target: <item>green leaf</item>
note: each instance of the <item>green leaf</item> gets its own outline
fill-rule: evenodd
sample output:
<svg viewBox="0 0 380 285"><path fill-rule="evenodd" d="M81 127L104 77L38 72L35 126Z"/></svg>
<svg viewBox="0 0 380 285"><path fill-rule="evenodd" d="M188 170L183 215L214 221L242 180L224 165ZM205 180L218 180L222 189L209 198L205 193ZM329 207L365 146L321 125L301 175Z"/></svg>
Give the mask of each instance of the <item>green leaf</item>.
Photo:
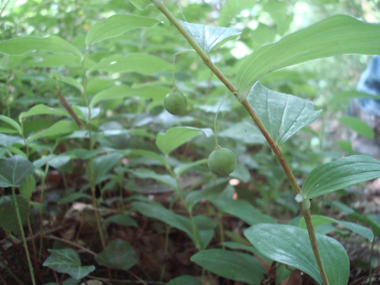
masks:
<svg viewBox="0 0 380 285"><path fill-rule="evenodd" d="M251 145L256 144L262 144L266 141L264 137L256 125L247 121L245 121L238 123L234 124L230 127L220 132L218 132L218 136L221 137L225 137L233 139L243 143Z"/></svg>
<svg viewBox="0 0 380 285"><path fill-rule="evenodd" d="M322 111L314 111L314 104L310 101L286 94L277 92L266 88L257 82L250 91L247 99L254 109L277 144L281 145L293 135L302 128L315 120Z"/></svg>
<svg viewBox="0 0 380 285"><path fill-rule="evenodd" d="M311 199L355 184L380 177L380 161L372 157L363 155L355 155L336 160L336 161L319 166L314 169L307 175L302 188L302 193L305 199Z"/></svg>
<svg viewBox="0 0 380 285"><path fill-rule="evenodd" d="M357 133L361 136L367 137L373 139L375 135L374 132L368 124L358 118L351 116L343 116L338 119L339 122L355 131Z"/></svg>
<svg viewBox="0 0 380 285"><path fill-rule="evenodd" d="M82 63L80 57L79 59L76 55L70 54L47 54L49 55L44 55L41 62L41 58L36 58L33 60L29 61L26 63L28 66L35 67L35 66L42 67L60 67L64 66L81 67Z"/></svg>
<svg viewBox="0 0 380 285"><path fill-rule="evenodd" d="M130 0L130 1L137 9L141 10L145 9L148 5L152 5L152 2L149 0Z"/></svg>
<svg viewBox="0 0 380 285"><path fill-rule="evenodd" d="M247 9L251 10L255 4L256 3L251 0L227 0L226 2L221 9L219 17L219 25L221 26L225 26L229 24L236 15L240 14L241 11Z"/></svg>
<svg viewBox="0 0 380 285"><path fill-rule="evenodd" d="M236 178L244 183L248 183L251 177L249 170L248 170L244 164L238 163L236 168L230 175L230 177Z"/></svg>
<svg viewBox="0 0 380 285"><path fill-rule="evenodd" d="M357 91L355 90L350 90L352 91L347 91L341 92L335 95L329 100L328 105L342 102L347 103L352 99L357 98L371 98L377 100L379 99L379 95L374 95Z"/></svg>
<svg viewBox="0 0 380 285"><path fill-rule="evenodd" d="M87 48L92 44L102 41L106 39L117 37L132 29L151 27L156 25L160 22L155 19L147 17L130 15L113 15L105 20L105 21L94 24L89 30L85 40Z"/></svg>
<svg viewBox="0 0 380 285"><path fill-rule="evenodd" d="M348 215L357 219L358 220L368 224L371 226L373 231L376 236L380 235L380 224L376 223L371 217L370 215L364 216L360 214L354 210L350 207L338 201L333 201L333 205L337 207L342 215Z"/></svg>
<svg viewBox="0 0 380 285"><path fill-rule="evenodd" d="M355 223L337 220L329 217L318 215L314 215L312 216L312 220L314 227L315 227L319 225L335 223L342 225L348 229L364 237L370 241L371 242L373 241L374 237L374 236L373 232L369 229L365 227ZM306 224L304 219L303 217L300 221L300 227L306 229Z"/></svg>
<svg viewBox="0 0 380 285"><path fill-rule="evenodd" d="M73 278L79 280L87 276L87 275L95 270L95 266L91 265L92 266L81 266L81 262L80 258L78 254L75 250L71 249L62 249L58 250L48 249L51 254L47 260L42 265L52 269L57 272L61 273L65 273L69 275Z"/></svg>
<svg viewBox="0 0 380 285"><path fill-rule="evenodd" d="M262 264L255 258L248 254L218 249L207 249L199 252L192 256L190 260L209 271L228 279L236 281L242 281L248 283L248 284L259 285L260 281L264 279L264 272L262 269Z"/></svg>
<svg viewBox="0 0 380 285"><path fill-rule="evenodd" d="M195 242L196 240L193 234L193 229L189 218L176 214L172 211L168 210L159 204L148 203L140 202L132 202L132 205L135 210L139 212L143 215L150 218L155 219L167 224L184 232ZM200 245L199 245L202 249L205 248L212 237L214 233L209 230L213 229L216 225L212 220L204 216L195 216L194 220L197 229L196 233L200 240Z"/></svg>
<svg viewBox="0 0 380 285"><path fill-rule="evenodd" d="M6 123L10 125L20 134L22 134L22 131L20 126L17 122L10 118L2 115L0 115L0 120L5 122Z"/></svg>
<svg viewBox="0 0 380 285"><path fill-rule="evenodd" d="M298 227L288 225L260 224L248 228L244 233L247 239L263 254L277 262L292 266L302 271L312 277L318 284L322 284L322 282L309 239L307 230L302 229ZM349 262L347 254L343 246L333 238L323 235L317 233L316 235L323 262L327 275L330 284L339 285L347 285L349 274Z"/></svg>
<svg viewBox="0 0 380 285"><path fill-rule="evenodd" d="M253 207L249 202L242 200L233 200L220 198L218 199L211 199L210 201L224 212L237 217L248 224L253 225L263 223L276 223L276 221L270 216L262 213Z"/></svg>
<svg viewBox="0 0 380 285"><path fill-rule="evenodd" d="M197 203L203 199L209 199L218 197L219 193L220 195L229 183L224 181L222 182L212 186L205 189L193 191L189 192L186 197L186 203L190 209Z"/></svg>
<svg viewBox="0 0 380 285"><path fill-rule="evenodd" d="M34 165L27 159L20 155L16 155L9 158L4 158L0 159L0 187L17 187L28 177L34 172Z"/></svg>
<svg viewBox="0 0 380 285"><path fill-rule="evenodd" d="M93 168L93 177L95 181L96 184L100 182L109 171L117 164L118 164L123 157L123 155L118 153L110 153L108 154L102 155L97 157L92 160ZM88 181L91 181L91 163L89 162L86 166L86 174Z"/></svg>
<svg viewBox="0 0 380 285"><path fill-rule="evenodd" d="M92 196L88 194L80 192L75 192L63 198L62 198L58 201L58 205L61 205L71 203L79 199L87 199L85 200L90 201L92 200Z"/></svg>
<svg viewBox="0 0 380 285"><path fill-rule="evenodd" d="M201 285L201 284L196 277L188 275L182 275L184 276L180 276L173 279L168 282L167 285Z"/></svg>
<svg viewBox="0 0 380 285"><path fill-rule="evenodd" d="M150 218L159 220L164 223L170 225L170 226L185 232L190 238L193 238L193 235L190 220L187 218L177 214L163 207L163 206L150 203L138 202L132 202L132 205L135 210L139 212L143 215Z"/></svg>
<svg viewBox="0 0 380 285"><path fill-rule="evenodd" d="M171 67L171 64L164 60L158 57L152 55L140 53L132 53L125 57L117 54L104 59L90 68L87 73L90 74L91 72L100 70L105 71L112 73L116 73L135 72L145 75L151 75L156 73L167 69Z"/></svg>
<svg viewBox="0 0 380 285"><path fill-rule="evenodd" d="M132 267L138 262L138 258L135 251L131 245L125 241L118 239L111 241L104 250L96 255L95 259L99 265L102 265L112 269L117 269L128 270Z"/></svg>
<svg viewBox="0 0 380 285"><path fill-rule="evenodd" d="M29 201L36 186L36 182L34 176L32 175L30 175L27 179L22 182L19 188L20 192L20 194L24 196Z"/></svg>
<svg viewBox="0 0 380 285"><path fill-rule="evenodd" d="M51 138L53 137L65 135L73 132L79 129L79 128L75 121L71 120L60 120L49 128L45 130L35 134L31 136L27 139L29 143L37 139L46 138Z"/></svg>
<svg viewBox="0 0 380 285"><path fill-rule="evenodd" d="M208 128L203 128L203 129L191 127L175 127L167 130L165 134L159 133L156 138L156 144L158 148L163 154L167 155L177 148L190 140L201 132L203 132L207 137L212 135L213 131Z"/></svg>
<svg viewBox="0 0 380 285"><path fill-rule="evenodd" d="M56 80L67 84L72 86L76 88L82 93L84 92L84 89L81 83L79 83L76 79L69 77L63 77L57 72L53 71L52 74L52 75Z"/></svg>
<svg viewBox="0 0 380 285"><path fill-rule="evenodd" d="M189 169L199 165L206 164L207 164L208 159L206 158L192 162L188 163L182 163L175 167L173 171L178 178L181 174Z"/></svg>
<svg viewBox="0 0 380 285"><path fill-rule="evenodd" d="M73 164L72 157L71 157L67 155L61 155L57 156L48 161L47 164L63 172L68 173L72 173L73 169Z"/></svg>
<svg viewBox="0 0 380 285"><path fill-rule="evenodd" d="M165 87L155 86L146 86L139 88L131 88L125 85L121 85L119 86L115 86L104 90L96 94L92 99L90 103L90 107L94 107L98 102L116 99L120 99L134 96L161 102L163 101L166 94L170 92L171 89Z"/></svg>
<svg viewBox="0 0 380 285"><path fill-rule="evenodd" d="M61 38L57 36L50 36L42 38L31 36L26 37L20 37L0 42L0 52L10 55L19 55L36 50L41 51L50 52L58 54L73 54L82 59L83 57L82 53L74 46Z"/></svg>
<svg viewBox="0 0 380 285"><path fill-rule="evenodd" d="M139 169L132 170L128 170L129 173L131 173L136 176L143 179L153 179L165 184L169 186L174 189L178 188L177 187L177 184L176 179L171 176L167 174L158 174L156 173L152 170L143 168L139 168Z"/></svg>
<svg viewBox="0 0 380 285"><path fill-rule="evenodd" d="M274 261L264 255L259 252L256 248L251 245L248 245L236 242L222 242L221 245L231 249L244 250L252 253L255 255L256 255L268 263L270 264ZM263 265L263 270L265 270L265 269ZM241 237L241 238L245 239L242 237ZM248 240L247 243L249 243Z"/></svg>
<svg viewBox="0 0 380 285"><path fill-rule="evenodd" d="M19 120L20 122L25 119L31 116L42 115L50 115L65 116L69 116L69 114L64 110L63 110L52 108L42 104L39 104L32 107L32 108L25 112L22 112L19 116Z"/></svg>
<svg viewBox="0 0 380 285"><path fill-rule="evenodd" d="M20 229L13 197L11 196L4 196L0 198L0 226L7 232L12 232L15 234L20 234ZM29 216L29 202L24 196L20 195L16 195L17 202L21 219L23 225L25 225Z"/></svg>
<svg viewBox="0 0 380 285"><path fill-rule="evenodd" d="M126 214L120 213L121 214L112 215L105 219L105 222L110 222L114 223L128 227L137 227L138 225L136 221L133 218Z"/></svg>
<svg viewBox="0 0 380 285"><path fill-rule="evenodd" d="M242 29L230 28L219 27L209 26L199 24L195 24L182 21L177 19L181 24L184 28L201 48L204 52L208 54L211 50L221 45L227 41L235 39L242 33Z"/></svg>
<svg viewBox="0 0 380 285"><path fill-rule="evenodd" d="M269 73L282 68L315 59L342 54L369 54L373 55L380 54L380 25L364 23L352 17L344 15L336 15L327 18L307 28L286 36L276 43L265 45L259 48L244 59L237 73L237 85L239 92L242 96L246 95L257 80L263 76Z"/></svg>

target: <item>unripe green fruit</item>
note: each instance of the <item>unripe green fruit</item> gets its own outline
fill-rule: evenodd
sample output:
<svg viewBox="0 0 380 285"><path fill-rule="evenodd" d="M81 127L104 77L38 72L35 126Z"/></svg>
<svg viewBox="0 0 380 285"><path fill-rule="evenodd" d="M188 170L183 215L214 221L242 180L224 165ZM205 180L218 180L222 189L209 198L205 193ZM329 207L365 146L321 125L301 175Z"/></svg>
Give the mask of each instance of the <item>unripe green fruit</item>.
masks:
<svg viewBox="0 0 380 285"><path fill-rule="evenodd" d="M213 151L210 155L208 159L208 166L211 171L216 174L220 176L227 176L232 173L235 169L237 164L237 160L235 154L230 150L226 148L217 148L217 149Z"/></svg>
<svg viewBox="0 0 380 285"><path fill-rule="evenodd" d="M176 91L177 92L171 92L167 94L164 100L164 105L166 110L173 115L180 115L184 113L186 111L187 107L187 100L185 96L180 92Z"/></svg>

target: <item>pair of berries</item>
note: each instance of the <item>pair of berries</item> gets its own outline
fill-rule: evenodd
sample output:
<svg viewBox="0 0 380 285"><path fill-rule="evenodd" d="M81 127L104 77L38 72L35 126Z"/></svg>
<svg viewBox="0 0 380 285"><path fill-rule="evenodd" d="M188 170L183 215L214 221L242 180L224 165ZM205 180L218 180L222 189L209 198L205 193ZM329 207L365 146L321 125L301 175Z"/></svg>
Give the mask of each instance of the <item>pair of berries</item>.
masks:
<svg viewBox="0 0 380 285"><path fill-rule="evenodd" d="M211 153L208 159L208 166L211 171L216 174L220 176L227 176L232 173L235 169L237 164L237 160L235 154L231 150L217 146L215 150ZM166 110L173 115L181 115L186 111L187 107L187 99L180 91L174 91L167 94L164 100L164 105Z"/></svg>

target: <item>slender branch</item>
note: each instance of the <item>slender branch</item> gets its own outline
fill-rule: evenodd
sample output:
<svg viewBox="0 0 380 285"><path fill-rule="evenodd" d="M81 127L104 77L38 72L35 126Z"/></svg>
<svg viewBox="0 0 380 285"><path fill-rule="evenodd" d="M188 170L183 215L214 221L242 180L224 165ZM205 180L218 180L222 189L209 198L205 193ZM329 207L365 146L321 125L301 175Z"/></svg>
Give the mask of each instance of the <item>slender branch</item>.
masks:
<svg viewBox="0 0 380 285"><path fill-rule="evenodd" d="M207 66L234 95L247 111L264 136L268 142L275 156L283 168L294 191L297 195L301 194L301 190L291 169L285 159L282 152L251 105L244 97L243 101L239 96L237 88L226 78L214 64L209 57L201 48L174 16L165 6L161 0L151 0L157 9L163 13L168 19L180 32L199 55ZM307 227L311 244L324 285L329 285L329 283L325 269L322 260L311 218L310 210L303 208L302 203L300 203Z"/></svg>

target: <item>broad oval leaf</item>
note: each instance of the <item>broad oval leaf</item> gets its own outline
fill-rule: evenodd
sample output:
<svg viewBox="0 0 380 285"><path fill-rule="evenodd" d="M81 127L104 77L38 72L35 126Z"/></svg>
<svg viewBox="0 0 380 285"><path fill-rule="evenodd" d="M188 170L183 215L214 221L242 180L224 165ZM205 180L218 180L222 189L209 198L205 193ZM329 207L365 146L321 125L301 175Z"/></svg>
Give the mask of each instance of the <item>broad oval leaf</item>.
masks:
<svg viewBox="0 0 380 285"><path fill-rule="evenodd" d="M314 279L318 284L322 284L322 282L312 249L307 230L295 226L287 225L259 224L249 228L243 233L252 244L256 248L263 254L277 262L292 266L306 273ZM330 284L339 285L347 285L349 274L349 262L347 254L343 246L333 238L323 235L317 233L316 236L324 265Z"/></svg>
<svg viewBox="0 0 380 285"><path fill-rule="evenodd" d="M96 255L95 259L98 264L105 266L112 269L117 269L128 270L132 267L138 262L138 258L136 252L130 244L125 241L118 239L111 241L104 250Z"/></svg>
<svg viewBox="0 0 380 285"><path fill-rule="evenodd" d="M168 129L165 133L159 133L156 138L156 144L158 148L163 154L167 155L174 150L194 137L200 133L203 132L207 137L212 135L213 133L212 129L206 128L184 127L176 127Z"/></svg>
<svg viewBox="0 0 380 285"><path fill-rule="evenodd" d="M154 101L158 101L156 100L162 101L167 93L169 93L171 89L165 87L157 86L146 86L139 88L131 88L125 85L121 85L119 86L115 86L104 90L96 94L92 99L90 103L90 107L94 107L98 102L129 97L134 96L148 99L152 99Z"/></svg>
<svg viewBox="0 0 380 285"><path fill-rule="evenodd" d="M34 172L34 165L27 159L20 155L16 155L9 158L4 158L0 159L0 187L17 187L28 177Z"/></svg>
<svg viewBox="0 0 380 285"><path fill-rule="evenodd" d="M359 224L345 221L337 220L326 216L318 215L312 215L312 220L314 227L320 225L326 224L337 223L358 234L364 237L370 241L371 242L372 242L374 238L374 234L373 233L370 229L360 225ZM304 219L303 217L300 221L300 227L306 229L306 224Z"/></svg>
<svg viewBox="0 0 380 285"><path fill-rule="evenodd" d="M68 111L52 108L42 104L39 104L32 107L32 108L25 112L22 112L19 116L19 120L20 122L25 119L31 116L40 115L51 115L64 116L68 116L70 115L66 112Z"/></svg>
<svg viewBox="0 0 380 285"><path fill-rule="evenodd" d="M204 250L197 253L190 258L192 261L205 269L225 278L237 281L242 281L254 285L259 285L260 281L264 279L265 270L259 261L251 255L243 253L230 251L219 249L207 249L209 250Z"/></svg>
<svg viewBox="0 0 380 285"><path fill-rule="evenodd" d="M311 199L355 184L380 177L380 161L372 157L363 155L355 155L339 159L333 162L321 165L312 170L307 176L302 187L302 194L305 199Z"/></svg>
<svg viewBox="0 0 380 285"><path fill-rule="evenodd" d="M201 285L201 284L196 277L188 275L182 275L184 276L180 276L173 279L168 282L167 285Z"/></svg>
<svg viewBox="0 0 380 285"><path fill-rule="evenodd" d="M79 128L75 121L64 120L60 120L49 128L45 130L32 135L26 140L30 143L36 139L53 137L58 136L65 135L73 132L79 129Z"/></svg>
<svg viewBox="0 0 380 285"><path fill-rule="evenodd" d="M15 234L20 234L20 229L15 206L14 200L12 196L4 196L0 198L0 226L7 232L11 232ZM24 196L20 195L16 195L16 198L18 206L22 224L25 225L28 219L30 210L28 200Z"/></svg>
<svg viewBox="0 0 380 285"><path fill-rule="evenodd" d="M258 82L252 87L249 93L247 99L262 121L272 137L278 145L282 145L288 139L302 128L317 119L322 110L316 111L314 109L314 104L310 101L286 94L270 90L266 88Z"/></svg>
<svg viewBox="0 0 380 285"><path fill-rule="evenodd" d="M87 276L87 275L95 270L95 266L91 265L92 266L82 266L80 258L78 254L75 250L71 249L62 249L58 250L48 249L51 254L48 258L42 265L52 269L60 273L65 273L69 275L73 278L79 280Z"/></svg>
<svg viewBox="0 0 380 285"><path fill-rule="evenodd" d="M357 133L361 136L367 137L371 139L373 139L375 135L375 134L371 127L366 123L358 118L351 116L342 116L337 120L341 123L351 129Z"/></svg>
<svg viewBox="0 0 380 285"><path fill-rule="evenodd" d="M265 138L262 134L257 126L247 121L237 123L222 131L218 132L218 136L221 137L225 137L233 139L250 145L255 144L262 144L266 142Z"/></svg>
<svg viewBox="0 0 380 285"><path fill-rule="evenodd" d="M10 118L6 116L2 115L0 115L0 120L10 125L20 134L22 134L22 130L20 126L17 122Z"/></svg>
<svg viewBox="0 0 380 285"><path fill-rule="evenodd" d="M213 204L219 208L225 213L235 216L239 218L243 221L250 225L253 225L263 223L276 223L276 221L270 216L262 213L258 210L253 207L249 202L242 200L233 200L222 198L218 199L209 199Z"/></svg>
<svg viewBox="0 0 380 285"><path fill-rule="evenodd" d="M107 153L109 154L102 155L97 157L92 160L92 174L91 171L91 163L88 163L86 167L86 175L89 182L93 179L95 184L100 183L104 177L123 157L123 155L118 153Z"/></svg>
<svg viewBox="0 0 380 285"><path fill-rule="evenodd" d="M111 38L119 36L130 30L139 28L152 27L159 23L159 21L153 18L145 17L141 16L127 15L113 15L102 22L96 23L90 28L87 34L85 41L87 48L92 44Z"/></svg>
<svg viewBox="0 0 380 285"><path fill-rule="evenodd" d="M145 9L148 5L152 5L152 1L148 0L130 0L130 1L137 9L141 10Z"/></svg>
<svg viewBox="0 0 380 285"><path fill-rule="evenodd" d="M117 54L104 59L98 63L92 66L88 71L89 74L94 71L101 70L113 73L135 72L146 75L150 75L162 71L171 67L171 65L166 61L156 56L140 53L132 53L125 57Z"/></svg>
<svg viewBox="0 0 380 285"><path fill-rule="evenodd" d="M136 221L131 217L128 215L123 213L119 213L119 214L112 215L105 219L105 222L110 222L128 227L137 227L138 225Z"/></svg>
<svg viewBox="0 0 380 285"><path fill-rule="evenodd" d="M31 175L21 183L19 187L20 194L24 196L29 201L36 186L36 182L34 177L35 176Z"/></svg>
<svg viewBox="0 0 380 285"><path fill-rule="evenodd" d="M380 54L380 25L364 23L352 17L344 15L336 15L327 18L307 28L286 36L278 42L260 47L247 57L243 61L237 73L237 86L240 94L244 96L248 93L254 83L263 76L269 73L282 68L300 63L316 59L341 54L368 54L373 55Z"/></svg>
<svg viewBox="0 0 380 285"><path fill-rule="evenodd" d="M220 27L208 26L200 24L195 24L182 21L178 20L184 28L191 36L202 49L204 52L208 53L214 48L221 45L229 40L235 39L242 33L242 29Z"/></svg>
<svg viewBox="0 0 380 285"><path fill-rule="evenodd" d="M73 54L82 59L83 57L82 53L74 46L61 38L57 36L51 36L43 38L36 37L32 36L23 37L15 38L1 42L0 43L0 52L10 55L20 55L29 52L36 51L34 50L41 51L50 52L58 54Z"/></svg>
<svg viewBox="0 0 380 285"><path fill-rule="evenodd" d="M139 168L139 169L130 170L127 172L131 173L136 176L143 179L153 179L165 184L169 186L174 189L178 188L177 187L177 182L175 178L168 174L158 174L156 173L152 170L143 168Z"/></svg>

